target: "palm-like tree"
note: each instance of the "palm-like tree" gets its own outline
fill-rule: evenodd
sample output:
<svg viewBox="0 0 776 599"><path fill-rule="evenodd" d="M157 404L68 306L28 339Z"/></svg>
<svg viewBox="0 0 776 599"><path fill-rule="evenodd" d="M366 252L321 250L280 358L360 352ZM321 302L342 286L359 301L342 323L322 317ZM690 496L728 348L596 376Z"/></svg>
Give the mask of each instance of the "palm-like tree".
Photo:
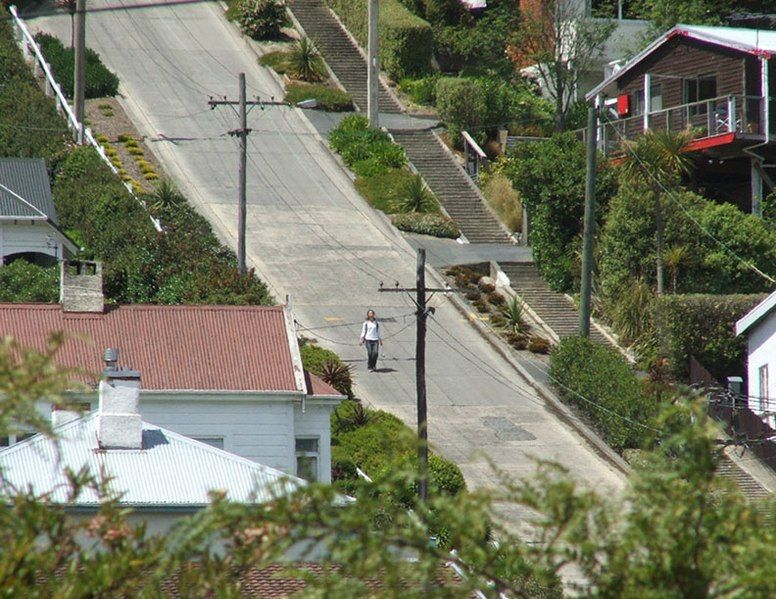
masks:
<svg viewBox="0 0 776 599"><path fill-rule="evenodd" d="M671 293L676 294L679 267L687 261L689 252L686 246L679 245L675 245L665 249L663 253L663 262L668 269L670 274L671 286Z"/></svg>
<svg viewBox="0 0 776 599"><path fill-rule="evenodd" d="M664 292L664 260L663 256L664 238L664 226L662 196L664 191L669 192L680 185L683 178L691 173L693 166L693 158L686 148L694 136L690 130L682 131L648 131L636 140L624 142L625 158L622 164L626 178L648 185L651 189L654 201L654 217L656 233L656 266L657 294L661 296Z"/></svg>

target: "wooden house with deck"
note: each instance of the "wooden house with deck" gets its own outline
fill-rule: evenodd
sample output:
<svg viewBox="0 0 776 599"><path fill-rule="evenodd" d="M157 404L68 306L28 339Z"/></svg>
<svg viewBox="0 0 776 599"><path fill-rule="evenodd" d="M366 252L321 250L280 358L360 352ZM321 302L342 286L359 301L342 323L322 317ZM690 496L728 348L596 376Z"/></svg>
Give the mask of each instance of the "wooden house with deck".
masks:
<svg viewBox="0 0 776 599"><path fill-rule="evenodd" d="M609 153L618 151L624 140L632 139L648 130L657 131L690 129L695 137L689 148L697 153L696 184L704 194L716 200L734 203L744 210L761 215L761 201L773 189L776 175L776 31L722 27L677 25L621 66L609 77L587 94L587 99L596 102L601 109L600 146Z"/></svg>

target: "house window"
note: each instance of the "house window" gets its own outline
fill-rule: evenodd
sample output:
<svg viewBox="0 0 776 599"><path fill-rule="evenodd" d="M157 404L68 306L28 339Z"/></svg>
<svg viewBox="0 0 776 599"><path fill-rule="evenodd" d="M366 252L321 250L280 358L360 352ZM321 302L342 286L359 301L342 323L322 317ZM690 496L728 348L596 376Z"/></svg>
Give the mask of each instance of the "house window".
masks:
<svg viewBox="0 0 776 599"><path fill-rule="evenodd" d="M219 449L224 450L224 437L191 437L195 440L206 444Z"/></svg>
<svg viewBox="0 0 776 599"><path fill-rule="evenodd" d="M6 447L11 446L33 436L36 433L20 433L20 434L4 436L0 437L0 447Z"/></svg>
<svg viewBox="0 0 776 599"><path fill-rule="evenodd" d="M319 442L318 438L311 438L296 438L295 443L296 467L296 476L315 483L319 478Z"/></svg>
<svg viewBox="0 0 776 599"><path fill-rule="evenodd" d="M650 88L651 98L651 107L650 112L655 112L663 109L662 84L652 84ZM643 88L634 92L633 97L633 105L632 114L636 116L644 114L645 109L644 94Z"/></svg>
<svg viewBox="0 0 776 599"><path fill-rule="evenodd" d="M709 74L690 79L684 79L683 83L684 91L684 103L687 104L709 100L717 97L717 82L716 75ZM690 107L691 114L704 114L708 111L705 103Z"/></svg>
<svg viewBox="0 0 776 599"><path fill-rule="evenodd" d="M768 396L768 364L760 366L758 370L759 394L758 392L760 411L763 412L768 411L769 407Z"/></svg>

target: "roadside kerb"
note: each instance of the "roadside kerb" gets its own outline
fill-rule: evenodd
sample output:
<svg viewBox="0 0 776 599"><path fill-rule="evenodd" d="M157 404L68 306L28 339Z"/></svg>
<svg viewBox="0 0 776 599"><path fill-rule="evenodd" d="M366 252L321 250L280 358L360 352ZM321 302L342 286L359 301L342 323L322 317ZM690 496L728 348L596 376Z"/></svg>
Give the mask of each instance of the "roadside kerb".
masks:
<svg viewBox="0 0 776 599"><path fill-rule="evenodd" d="M562 402L550 388L535 379L514 357L512 348L505 343L492 329L479 320L471 318L471 309L457 294L453 293L448 298L456 309L465 317L478 332L513 368L537 393L546 402L547 407L585 439L595 452L607 460L628 477L632 472L630 465L618 454L594 431L575 414L567 405ZM443 285L445 281L441 274L429 264L428 268L438 283Z"/></svg>

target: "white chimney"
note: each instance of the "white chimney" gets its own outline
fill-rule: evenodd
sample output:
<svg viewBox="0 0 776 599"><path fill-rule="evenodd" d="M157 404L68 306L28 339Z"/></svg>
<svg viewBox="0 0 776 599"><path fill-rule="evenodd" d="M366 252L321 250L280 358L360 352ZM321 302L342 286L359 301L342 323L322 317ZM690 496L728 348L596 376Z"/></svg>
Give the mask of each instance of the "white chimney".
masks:
<svg viewBox="0 0 776 599"><path fill-rule="evenodd" d="M117 369L118 349L106 349L104 356L106 367L99 385L99 404L98 441L101 449L142 449L142 423L139 411L140 387L140 372Z"/></svg>

